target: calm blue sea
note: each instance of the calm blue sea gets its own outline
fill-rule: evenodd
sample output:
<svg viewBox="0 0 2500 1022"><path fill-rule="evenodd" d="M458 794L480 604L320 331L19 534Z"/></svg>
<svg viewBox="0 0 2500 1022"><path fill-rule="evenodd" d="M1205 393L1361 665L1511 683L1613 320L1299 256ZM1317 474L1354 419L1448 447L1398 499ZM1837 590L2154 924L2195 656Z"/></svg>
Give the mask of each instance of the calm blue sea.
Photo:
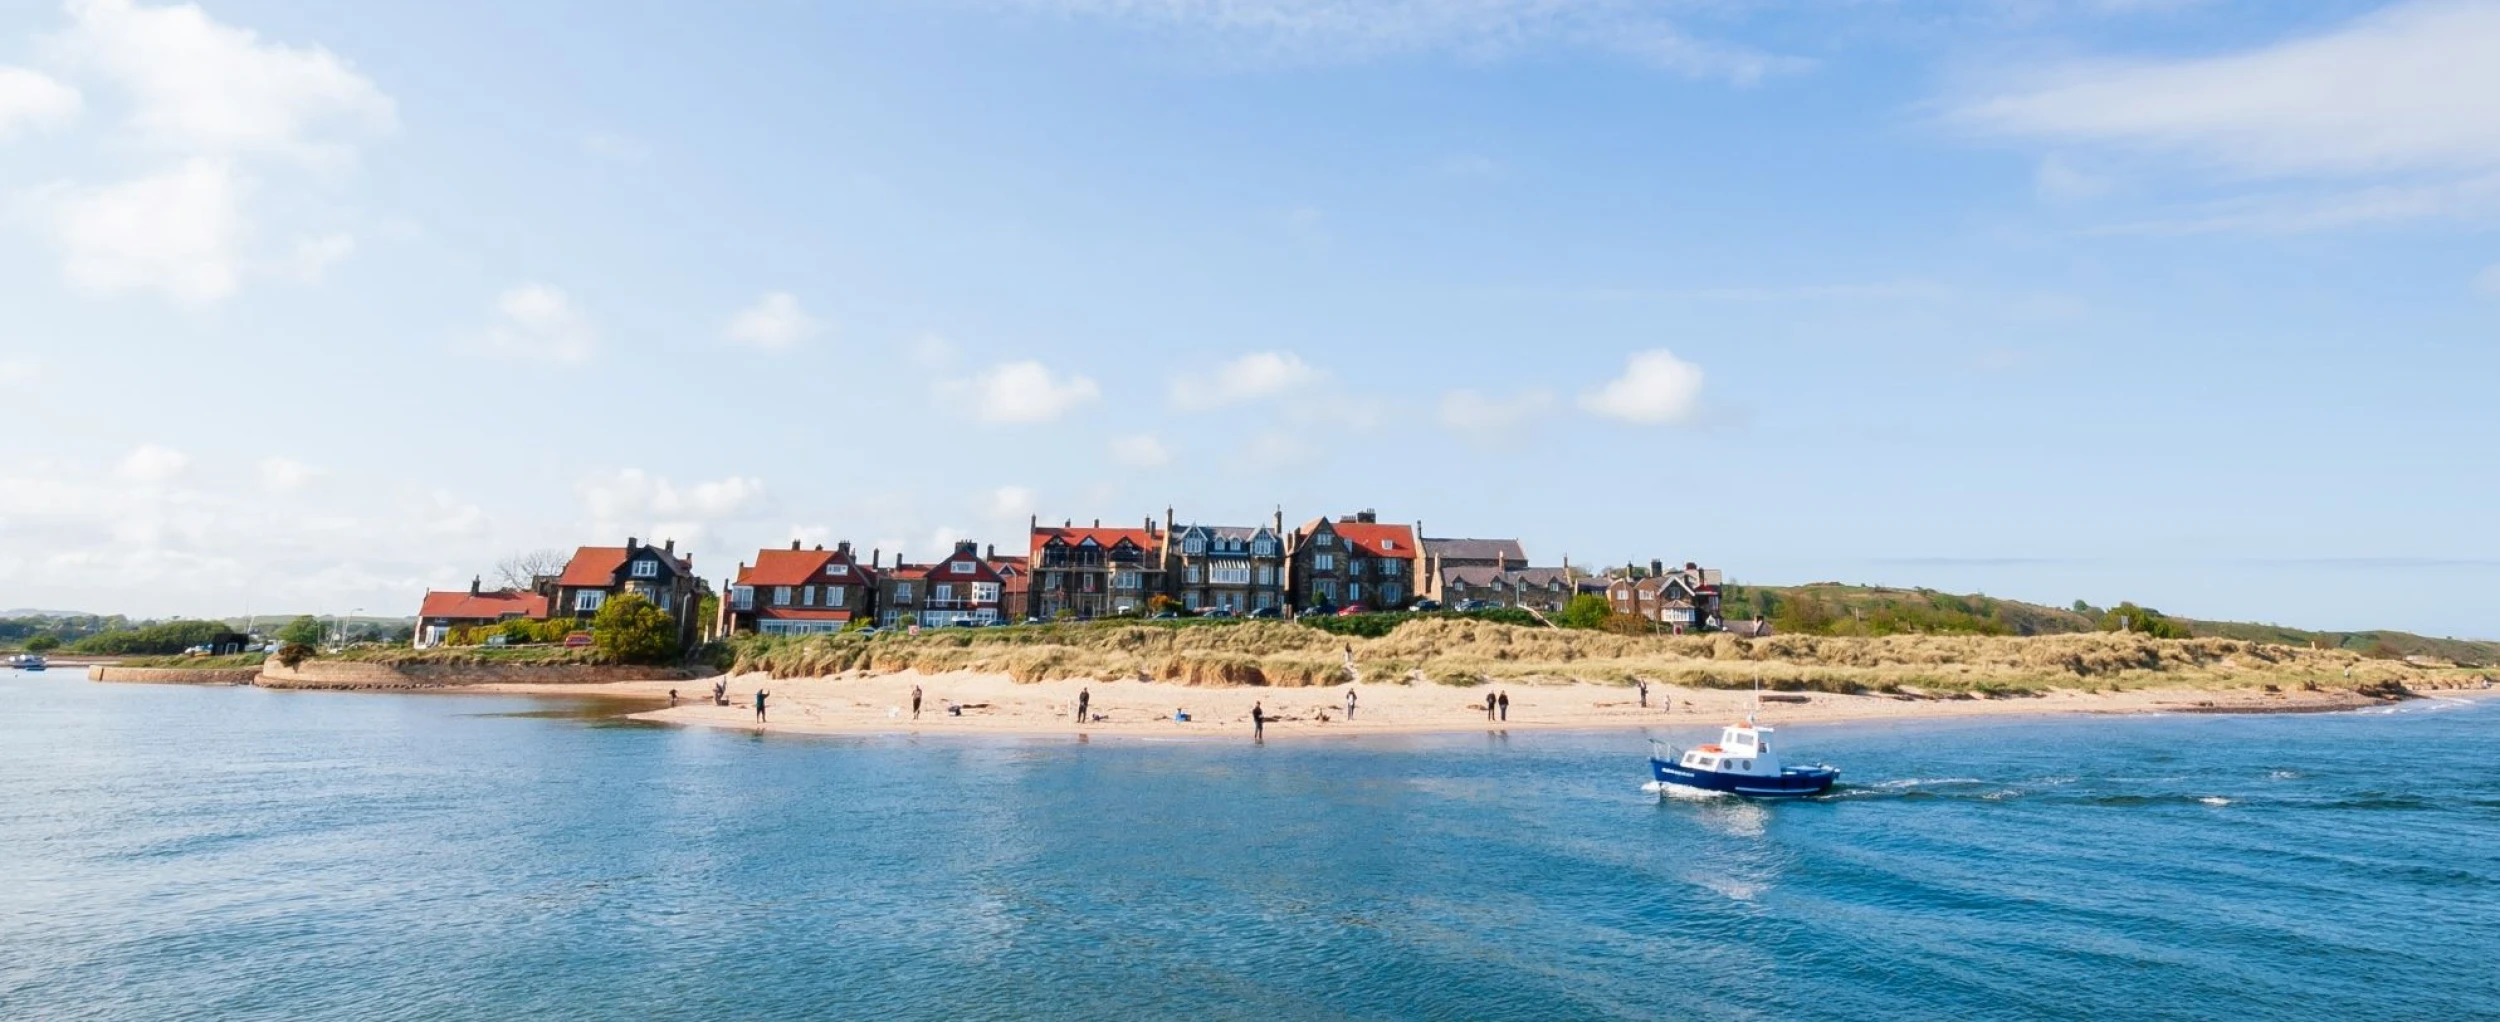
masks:
<svg viewBox="0 0 2500 1022"><path fill-rule="evenodd" d="M1829 802L1764 806L1645 795L1638 733L1583 733L1280 743L787 737L626 725L579 716L568 700L99 685L66 671L0 681L0 1019L1456 1018L1807 1019L1958 1018L2433 1019L2500 1018L2500 704L2425 703L2359 715L2031 720L1794 728L1788 747L1842 764L1850 787Z"/></svg>

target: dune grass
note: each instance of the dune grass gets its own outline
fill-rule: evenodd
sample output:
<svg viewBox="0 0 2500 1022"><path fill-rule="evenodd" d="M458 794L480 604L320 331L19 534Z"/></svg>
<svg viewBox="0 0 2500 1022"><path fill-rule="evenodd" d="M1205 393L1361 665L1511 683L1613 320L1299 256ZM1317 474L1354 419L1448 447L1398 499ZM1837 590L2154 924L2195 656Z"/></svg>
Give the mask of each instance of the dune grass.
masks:
<svg viewBox="0 0 2500 1022"><path fill-rule="evenodd" d="M2427 669L2341 650L2320 650L2226 638L2168 640L2109 633L2040 636L1908 635L1877 637L1779 636L1751 641L1730 635L1646 636L1520 627L1495 622L1434 618L1409 620L1377 639L1334 635L1291 622L1247 621L1212 627L1177 628L1135 623L1096 623L895 633L743 638L733 642L734 670L782 678L903 671L1004 673L1021 682L1062 679L1163 681L1191 685L1312 686L1345 683L1348 649L1364 682L1448 685L1648 682L1692 687L1891 694L1944 698L2024 696L2055 690L2108 690L2162 686L2364 689L2388 685L2435 688L2464 682Z"/></svg>

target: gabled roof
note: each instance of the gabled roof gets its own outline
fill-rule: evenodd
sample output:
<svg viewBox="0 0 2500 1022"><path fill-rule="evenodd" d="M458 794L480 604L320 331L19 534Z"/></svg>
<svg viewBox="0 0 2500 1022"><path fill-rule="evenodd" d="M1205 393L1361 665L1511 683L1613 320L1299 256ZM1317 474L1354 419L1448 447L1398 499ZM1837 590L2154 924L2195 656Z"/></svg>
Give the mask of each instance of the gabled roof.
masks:
<svg viewBox="0 0 2500 1022"><path fill-rule="evenodd" d="M1412 525L1401 524L1337 522L1333 530L1351 546L1370 556L1394 559L1413 559L1417 554Z"/></svg>
<svg viewBox="0 0 2500 1022"><path fill-rule="evenodd" d="M433 591L426 594L421 602L420 618L493 620L508 616L518 616L531 619L545 619L548 615L548 599L540 594L507 590L485 592L451 591Z"/></svg>
<svg viewBox="0 0 2500 1022"><path fill-rule="evenodd" d="M1444 538L1425 537L1420 540L1425 552L1440 557L1446 561L1486 561L1504 564L1525 564L1527 559L1520 541L1513 539Z"/></svg>
<svg viewBox="0 0 2500 1022"><path fill-rule="evenodd" d="M909 581L923 579L928 575L931 569L931 565L912 565L896 564L884 572L884 577L896 580Z"/></svg>
<svg viewBox="0 0 2500 1022"><path fill-rule="evenodd" d="M1111 549L1124 539L1141 550L1152 551L1157 547L1157 537L1143 528L1072 527L1036 527L1032 529L1031 550L1037 552L1055 538L1070 546L1080 546L1087 538L1103 549Z"/></svg>
<svg viewBox="0 0 2500 1022"><path fill-rule="evenodd" d="M838 550L803 550L767 549L759 552L755 564L741 569L734 584L753 586L801 585L813 582L828 565L841 559ZM853 577L862 584L873 584L876 574L874 570L849 561L842 561L849 565Z"/></svg>
<svg viewBox="0 0 2500 1022"><path fill-rule="evenodd" d="M585 546L578 548L557 581L558 585L572 587L606 587L615 584L618 574L630 557L626 547L603 547ZM636 555L647 553L673 565L679 575L692 574L691 557L678 557L659 547L640 545L631 552Z"/></svg>
<svg viewBox="0 0 2500 1022"><path fill-rule="evenodd" d="M1506 570L1487 566L1443 567L1439 574L1445 585L1453 583L1469 587L1498 586L1508 588L1560 589L1572 586L1572 581L1564 569L1551 567Z"/></svg>

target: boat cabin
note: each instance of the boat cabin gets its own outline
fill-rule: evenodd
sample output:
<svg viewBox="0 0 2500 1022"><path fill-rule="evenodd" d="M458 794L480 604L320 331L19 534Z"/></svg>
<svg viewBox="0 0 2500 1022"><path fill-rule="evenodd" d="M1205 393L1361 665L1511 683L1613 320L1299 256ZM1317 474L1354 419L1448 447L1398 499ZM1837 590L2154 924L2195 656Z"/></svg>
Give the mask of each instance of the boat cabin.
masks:
<svg viewBox="0 0 2500 1022"><path fill-rule="evenodd" d="M1762 776L1777 775L1781 770L1779 760L1771 751L1771 728L1743 722L1723 728L1719 743L1699 746L1684 753L1680 765L1691 769L1727 773Z"/></svg>

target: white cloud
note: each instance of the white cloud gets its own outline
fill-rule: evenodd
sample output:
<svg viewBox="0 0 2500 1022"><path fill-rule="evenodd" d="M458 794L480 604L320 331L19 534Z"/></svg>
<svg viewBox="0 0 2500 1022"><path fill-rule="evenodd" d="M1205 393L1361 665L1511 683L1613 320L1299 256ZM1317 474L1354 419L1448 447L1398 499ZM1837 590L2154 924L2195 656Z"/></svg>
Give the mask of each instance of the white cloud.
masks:
<svg viewBox="0 0 2500 1022"><path fill-rule="evenodd" d="M1663 349L1635 353L1627 361L1622 375L1581 396L1580 406L1591 414L1638 424L1665 424L1687 421L1694 416L1703 381L1703 370Z"/></svg>
<svg viewBox="0 0 2500 1022"><path fill-rule="evenodd" d="M482 346L488 353L512 358L572 363L586 361L597 345L597 330L561 290L542 284L527 284L505 291L495 302L496 319L482 334Z"/></svg>
<svg viewBox="0 0 2500 1022"><path fill-rule="evenodd" d="M2500 4L2417 0L2372 13L2333 31L2231 54L2164 60L2096 63L2064 68L1959 104L1953 115L1960 122L1994 132L2176 157L2233 174L2350 176L2396 172L2486 172L2500 165L2500 74Z"/></svg>
<svg viewBox="0 0 2500 1022"><path fill-rule="evenodd" d="M1468 389L1459 389L1445 393L1439 402L1438 417L1443 427L1488 440L1511 434L1551 411L1557 402L1550 391L1531 389L1506 398L1487 395Z"/></svg>
<svg viewBox="0 0 2500 1022"><path fill-rule="evenodd" d="M723 331L727 340L765 350L783 350L816 335L822 325L806 313L791 293L775 291L765 294L752 305L736 314Z"/></svg>
<svg viewBox="0 0 2500 1022"><path fill-rule="evenodd" d="M262 460L258 467L259 479L264 489L273 493L289 493L302 490L320 475L318 471L305 463L281 456L271 456Z"/></svg>
<svg viewBox="0 0 2500 1022"><path fill-rule="evenodd" d="M997 423L1023 423L1053 421L1080 405L1096 400L1100 389L1092 379L1078 374L1056 375L1040 362L1030 360L1003 364L975 378L951 383L942 388L972 401L975 415L983 421Z"/></svg>
<svg viewBox="0 0 2500 1022"><path fill-rule="evenodd" d="M1180 377L1171 382L1170 395L1173 405L1184 410L1202 411L1280 394L1320 379L1320 374L1291 352L1258 352L1243 356L1219 367L1207 377Z"/></svg>
<svg viewBox="0 0 2500 1022"><path fill-rule="evenodd" d="M576 489L591 517L600 520L683 518L714 520L730 517L752 509L761 499L765 489L760 479L736 476L684 486L640 469L625 469L583 480Z"/></svg>
<svg viewBox="0 0 2500 1022"><path fill-rule="evenodd" d="M909 350L911 359L915 365L933 372L944 372L954 368L958 360L958 349L947 337L934 333L925 333L912 341Z"/></svg>
<svg viewBox="0 0 2500 1022"><path fill-rule="evenodd" d="M351 256L356 251L356 242L353 236L345 233L335 233L318 236L298 238L288 268L290 275L302 282L316 282L326 273L327 269Z"/></svg>
<svg viewBox="0 0 2500 1022"><path fill-rule="evenodd" d="M2495 264L2485 268L2477 274L2474 280L2475 289L2483 295L2500 297L2500 264Z"/></svg>
<svg viewBox="0 0 2500 1022"><path fill-rule="evenodd" d="M1004 521L1023 521L1036 511L1037 503L1034 492L1025 487L1009 485L997 488L989 495L984 509L987 517Z"/></svg>
<svg viewBox="0 0 2500 1022"><path fill-rule="evenodd" d="M145 142L175 154L265 154L314 165L336 165L353 160L354 148L327 135L389 133L396 125L395 103L347 63L320 46L300 47L262 41L253 30L217 23L196 5L141 7L127 0L71 0L63 6L72 19L71 29L50 41L56 57L70 67L99 74L128 94L132 104L130 125Z"/></svg>
<svg viewBox="0 0 2500 1022"><path fill-rule="evenodd" d="M108 186L54 185L30 193L23 201L64 256L63 273L73 287L92 295L108 295L137 290L156 291L178 301L196 303L226 298L237 290L243 271L242 247L252 231L241 207L250 185L228 161L198 157L163 173Z"/></svg>
<svg viewBox="0 0 2500 1022"><path fill-rule="evenodd" d="M1358 60L1405 53L1446 52L1480 60L1525 51L1568 49L1614 53L1685 76L1749 83L1767 75L1804 69L1810 62L1689 36L1652 4L1633 0L1585 0L1575 3L1535 0L1375 0L1359 4L1338 0L1020 0L1024 6L1210 35L1225 52L1259 51L1288 60Z"/></svg>
<svg viewBox="0 0 2500 1022"><path fill-rule="evenodd" d="M118 465L117 472L122 478L136 482L160 482L172 479L185 471L190 463L188 456L177 450L154 444L145 444L129 452Z"/></svg>
<svg viewBox="0 0 2500 1022"><path fill-rule="evenodd" d="M39 72L23 68L0 66L0 142L7 142L20 134L60 128L75 120L83 105L81 94L74 88Z"/></svg>
<svg viewBox="0 0 2500 1022"><path fill-rule="evenodd" d="M962 530L952 526L940 525L930 533L928 541L931 552L928 556L928 560L933 562L942 558L953 551L954 544L970 537Z"/></svg>
<svg viewBox="0 0 2500 1022"><path fill-rule="evenodd" d="M1172 462L1173 453L1166 444L1153 434L1132 434L1113 437L1109 443L1109 453L1115 462L1126 467L1141 469L1158 469Z"/></svg>

